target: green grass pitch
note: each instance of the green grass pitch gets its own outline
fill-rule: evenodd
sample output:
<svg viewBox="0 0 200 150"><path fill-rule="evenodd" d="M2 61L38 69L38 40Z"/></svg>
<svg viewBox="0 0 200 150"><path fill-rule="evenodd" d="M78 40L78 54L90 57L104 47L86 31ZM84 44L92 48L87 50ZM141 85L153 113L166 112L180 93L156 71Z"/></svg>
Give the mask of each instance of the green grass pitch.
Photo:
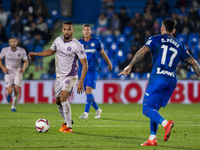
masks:
<svg viewBox="0 0 200 150"><path fill-rule="evenodd" d="M79 117L84 111L84 105L78 104L72 104L72 117L74 121L73 129L74 133L66 134L58 132L60 125L63 121L58 111L56 104L18 104L16 113L10 112L10 104L0 104L0 149L25 150L33 149L38 150L55 150L64 149L68 150L75 149L83 149L114 150L118 149L123 150L127 149L128 150L136 149L163 150L196 150L200 149L200 104L190 104L186 105L182 104L168 104L166 108L162 108L160 111L163 117L169 120L173 119L175 122L175 126L172 131L169 141L165 142L163 141L164 133L164 129L160 124L157 136L158 146L154 147L141 147L140 144L146 141L149 136L149 119L142 115L142 105L138 104L104 104L98 105L103 109L102 118L100 119L94 119L95 112L92 107L88 119L86 120L80 120ZM40 118L44 118L48 120L51 126L49 131L46 133L38 133L34 127L35 121Z"/></svg>

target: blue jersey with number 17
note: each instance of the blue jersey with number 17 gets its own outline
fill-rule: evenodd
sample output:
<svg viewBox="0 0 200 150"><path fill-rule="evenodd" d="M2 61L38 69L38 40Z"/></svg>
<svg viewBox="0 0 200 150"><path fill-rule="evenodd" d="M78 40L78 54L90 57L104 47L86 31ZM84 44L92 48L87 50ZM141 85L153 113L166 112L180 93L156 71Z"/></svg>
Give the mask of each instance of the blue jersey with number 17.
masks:
<svg viewBox="0 0 200 150"><path fill-rule="evenodd" d="M153 56L153 65L151 75L149 81L149 83L153 82L155 79L160 78L166 81L173 86L176 87L177 81L176 73L176 69L177 65L180 60L184 61L190 57L191 55L187 52L187 48L180 42L175 38L169 35L164 34L160 34L162 35L151 36L148 40L145 45L148 46Z"/></svg>

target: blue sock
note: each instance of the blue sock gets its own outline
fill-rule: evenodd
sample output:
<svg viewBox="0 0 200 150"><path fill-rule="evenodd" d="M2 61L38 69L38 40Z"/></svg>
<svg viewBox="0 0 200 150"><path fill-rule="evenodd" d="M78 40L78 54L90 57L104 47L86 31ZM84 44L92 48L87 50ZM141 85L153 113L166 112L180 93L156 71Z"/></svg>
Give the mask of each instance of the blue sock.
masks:
<svg viewBox="0 0 200 150"><path fill-rule="evenodd" d="M152 135L156 135L158 128L159 123L157 123L154 121L150 120L150 134Z"/></svg>
<svg viewBox="0 0 200 150"><path fill-rule="evenodd" d="M96 102L94 101L93 100L92 105L96 111L97 110L98 110L99 107L98 106Z"/></svg>
<svg viewBox="0 0 200 150"><path fill-rule="evenodd" d="M143 114L146 116L150 118L150 120L154 121L154 122L162 124L162 123L165 119L158 113L158 111L151 106L149 105L143 105Z"/></svg>
<svg viewBox="0 0 200 150"><path fill-rule="evenodd" d="M92 94L87 94L86 96L87 98L85 108L85 112L89 113L90 107L93 101L93 99L94 99Z"/></svg>
<svg viewBox="0 0 200 150"><path fill-rule="evenodd" d="M7 100L10 104L11 99L11 95L7 95Z"/></svg>

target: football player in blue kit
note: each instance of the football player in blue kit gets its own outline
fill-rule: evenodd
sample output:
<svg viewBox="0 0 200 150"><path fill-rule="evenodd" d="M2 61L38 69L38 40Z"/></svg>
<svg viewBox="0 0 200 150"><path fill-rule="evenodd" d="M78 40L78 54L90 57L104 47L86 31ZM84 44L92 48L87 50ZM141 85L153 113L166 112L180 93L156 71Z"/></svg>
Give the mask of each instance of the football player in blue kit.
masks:
<svg viewBox="0 0 200 150"><path fill-rule="evenodd" d="M156 135L159 123L164 127L165 134L164 135L164 141L166 141L170 138L171 130L174 125L174 120L167 120L162 117L158 112L161 107L165 107L169 100L177 84L176 69L178 62L181 60L191 65L191 66L200 80L200 67L197 62L188 52L185 46L172 36L175 32L175 21L171 19L166 19L162 21L161 31L160 35L151 36L143 47L137 52L128 66L120 73L118 75L124 74L126 77L130 72L132 67L142 59L146 53L150 51L153 57L153 66L150 77L148 85L143 99L143 114L150 118L150 134L149 139L144 143L140 145L145 146L156 146L157 144Z"/></svg>
<svg viewBox="0 0 200 150"><path fill-rule="evenodd" d="M97 52L99 52L108 65L108 70L111 71L113 67L107 55L103 49L99 40L92 37L91 36L91 28L89 24L84 24L82 28L83 38L78 41L83 45L87 56L88 66L88 71L84 81L84 86L86 95L86 99L85 110L83 114L78 118L83 119L87 119L89 114L90 106L92 105L96 111L96 115L95 118L97 119L101 118L102 109L100 109L95 101L94 97L92 93L92 90L96 88L96 83L98 76L98 67ZM82 69L82 66L79 62L79 71L83 70Z"/></svg>

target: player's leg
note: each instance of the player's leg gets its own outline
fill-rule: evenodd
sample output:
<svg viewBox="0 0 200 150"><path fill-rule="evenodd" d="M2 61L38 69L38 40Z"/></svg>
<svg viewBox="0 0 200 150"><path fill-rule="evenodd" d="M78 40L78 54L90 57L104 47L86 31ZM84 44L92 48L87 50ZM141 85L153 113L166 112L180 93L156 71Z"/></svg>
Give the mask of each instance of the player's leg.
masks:
<svg viewBox="0 0 200 150"><path fill-rule="evenodd" d="M11 97L13 90L14 79L14 75L7 74L6 73L4 77L5 81L6 93L7 96L7 100L10 104L11 100Z"/></svg>
<svg viewBox="0 0 200 150"><path fill-rule="evenodd" d="M6 88L7 100L10 104L11 100L11 95L13 91L13 85L11 85L7 87Z"/></svg>
<svg viewBox="0 0 200 150"><path fill-rule="evenodd" d="M20 90L21 87L17 85L14 85L14 95L11 108L11 111L16 112L16 106L19 98Z"/></svg>
<svg viewBox="0 0 200 150"><path fill-rule="evenodd" d="M88 119L88 117L91 105L94 99L92 92L92 88L88 86L85 87L86 99L85 110L83 114L78 118L81 119Z"/></svg>
<svg viewBox="0 0 200 150"><path fill-rule="evenodd" d="M68 100L69 96L70 95L68 91L66 91L62 90L60 94L60 99L63 109L64 119L67 124L66 131L65 129L64 133L71 133L73 132L72 128L71 117L71 107Z"/></svg>
<svg viewBox="0 0 200 150"><path fill-rule="evenodd" d="M65 122L67 123L67 127L65 131L63 132L66 133L71 133L73 132L72 127L72 122L73 124L71 117L71 106L68 100L69 96L70 96L73 89L76 85L78 80L78 76L74 76L76 77L67 77L64 81L63 88L62 86L62 91L60 93L60 101L62 105L63 109L64 119L65 117Z"/></svg>
<svg viewBox="0 0 200 150"><path fill-rule="evenodd" d="M92 89L95 89L96 88L96 84L98 76L98 72L96 71L92 71L91 74L91 80L89 80L88 84L87 84L89 88L88 93L88 94L92 94L93 98L92 105L95 110L96 110L96 114L95 119L100 119L101 118L102 110L103 109L100 109L96 102L94 97L92 93ZM86 92L87 94L87 89Z"/></svg>
<svg viewBox="0 0 200 150"><path fill-rule="evenodd" d="M61 125L61 129L60 127L59 132L64 132L62 131L66 130L66 124L63 111L63 108L60 101L60 97L56 97L56 103L58 107L58 108L60 114L64 120L64 121Z"/></svg>

